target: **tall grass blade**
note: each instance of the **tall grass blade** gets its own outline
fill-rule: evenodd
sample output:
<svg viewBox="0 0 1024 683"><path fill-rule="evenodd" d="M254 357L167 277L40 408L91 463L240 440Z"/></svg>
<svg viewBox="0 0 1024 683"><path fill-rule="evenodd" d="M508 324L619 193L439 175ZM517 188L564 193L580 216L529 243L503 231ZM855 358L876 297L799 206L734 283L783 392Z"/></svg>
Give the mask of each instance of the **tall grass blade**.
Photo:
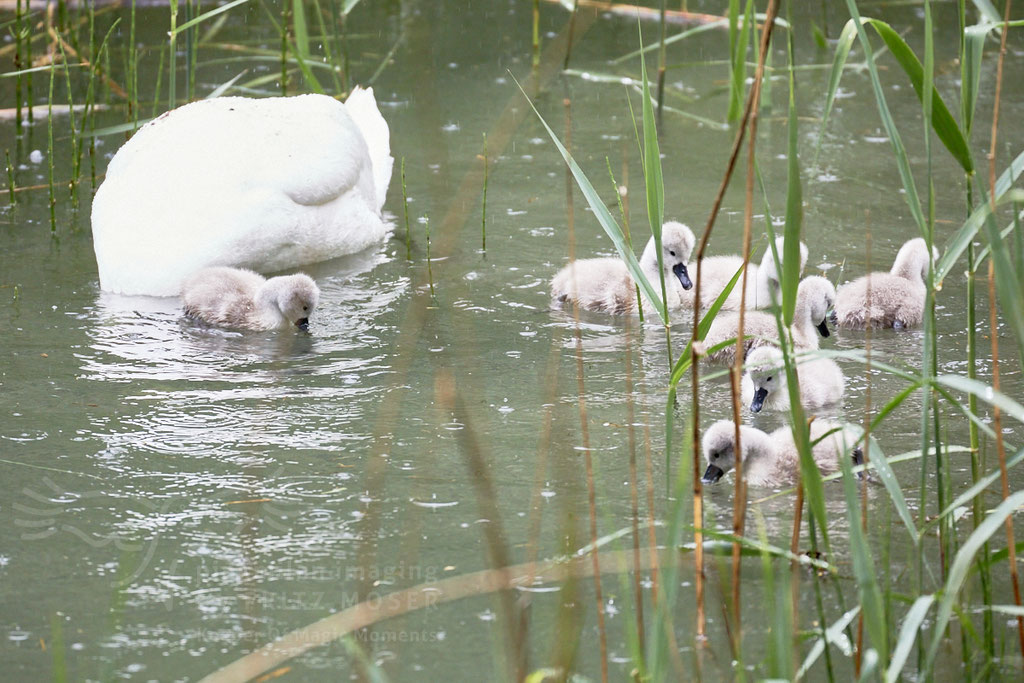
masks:
<svg viewBox="0 0 1024 683"><path fill-rule="evenodd" d="M850 20L844 27L837 41L835 53L827 87L826 102L824 107L818 140L816 144L813 166L817 166L821 146L838 89L840 80L854 39L857 35L857 31L855 23Z"/></svg>
<svg viewBox="0 0 1024 683"><path fill-rule="evenodd" d="M839 457L849 523L849 551L852 556L854 572L856 577L860 596L860 605L864 614L868 632L875 649L880 653L883 662L888 660L888 645L887 626L882 598L874 567L874 563L862 523L862 514L855 476L852 472L852 462L848 454L854 444L848 444Z"/></svg>
<svg viewBox="0 0 1024 683"><path fill-rule="evenodd" d="M223 5L220 5L191 19L180 25L175 27L174 33L177 34L192 28L207 20L230 10L237 6L250 2L250 0L233 0Z"/></svg>
<svg viewBox="0 0 1024 683"><path fill-rule="evenodd" d="M937 615L933 627L933 635L927 651L924 669L919 673L923 677L931 677L939 647L945 634L945 629L953 610L954 603L974 563L976 554L991 537L1002 528L1007 518L1014 514L1024 502L1024 491L1017 491L1001 502L970 535L964 542L954 558L950 568L948 577L942 591Z"/></svg>
<svg viewBox="0 0 1024 683"><path fill-rule="evenodd" d="M885 675L886 683L893 683L897 681L921 629L922 624L929 610L935 599L935 595L925 595L916 599L904 617L894 651Z"/></svg>
<svg viewBox="0 0 1024 683"><path fill-rule="evenodd" d="M974 164L965 137L933 84L928 89L931 93L931 123L936 134L947 149L968 174L974 172ZM874 19L864 19L873 27L889 48L895 58L909 78L919 99L924 100L925 77L921 62L901 36L887 23Z"/></svg>
<svg viewBox="0 0 1024 683"><path fill-rule="evenodd" d="M961 92L962 124L965 138L970 138L979 90L981 75L982 58L986 37L991 29L991 25L975 25L967 27L964 31L964 39L961 69Z"/></svg>
<svg viewBox="0 0 1024 683"><path fill-rule="evenodd" d="M858 34L859 41L864 52L875 97L881 119L890 141L905 192L905 199L922 236L926 234L926 221L922 212L919 197L905 148L888 107L875 62L872 48L854 0L845 0Z"/></svg>
<svg viewBox="0 0 1024 683"><path fill-rule="evenodd" d="M795 680L799 680L804 677L813 665L824 652L828 643L842 645L848 648L850 645L843 633L860 613L862 607L856 606L845 613L835 622L824 630L822 637L816 640L796 673Z"/></svg>
<svg viewBox="0 0 1024 683"><path fill-rule="evenodd" d="M793 69L789 68L788 132L787 190L784 235L784 257L782 261L781 287L783 318L787 327L793 324L797 290L800 276L800 246L802 219L802 192L798 151L798 119L795 101L795 79ZM788 66L793 67L793 34L789 32L787 44ZM771 238L769 248L775 249L774 239Z"/></svg>
<svg viewBox="0 0 1024 683"><path fill-rule="evenodd" d="M985 221L985 225L991 252L991 260L995 267L995 277L998 288L998 299L1006 322L1015 335L1019 352L1018 359L1024 368L1024 292L1018 279L1016 269L1012 263L1006 242L1002 239L994 218L990 215Z"/></svg>
<svg viewBox="0 0 1024 683"><path fill-rule="evenodd" d="M599 223L611 240L635 282L640 285L642 291L662 319L663 323L668 324L663 303L651 284L643 273L634 253L629 249L621 228L613 217L587 177L534 106L517 80L517 85L565 161Z"/></svg>
<svg viewBox="0 0 1024 683"><path fill-rule="evenodd" d="M648 218L656 249L663 310L659 312L666 325L668 320L667 297L663 259L661 234L664 220L664 188L659 145L646 67L645 58L641 54L641 69L643 102L642 111L643 143L643 160ZM669 347L670 361L671 367L671 347ZM641 27L638 20L638 34ZM642 32L639 39L642 45Z"/></svg>

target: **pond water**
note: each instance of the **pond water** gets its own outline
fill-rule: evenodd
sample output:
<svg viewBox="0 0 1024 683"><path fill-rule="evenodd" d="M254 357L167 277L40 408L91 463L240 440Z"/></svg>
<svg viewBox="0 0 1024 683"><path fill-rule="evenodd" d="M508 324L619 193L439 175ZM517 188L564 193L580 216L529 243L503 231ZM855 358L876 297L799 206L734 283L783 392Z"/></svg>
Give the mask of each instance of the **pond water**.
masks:
<svg viewBox="0 0 1024 683"><path fill-rule="evenodd" d="M309 334L243 334L201 328L182 319L177 300L114 297L100 292L89 230L88 191L77 211L61 184L52 236L46 188L23 191L0 223L0 468L5 486L0 502L0 659L12 680L53 678L60 646L71 679L199 679L273 639L367 598L488 568L496 536L513 564L574 551L588 543L589 513L573 316L550 308L548 281L569 256L565 166L512 80L530 72L531 2L367 2L354 10L347 25L353 81L365 83L397 44L372 86L389 125L396 168L386 206L396 223L395 235L378 250L308 267L323 291ZM811 168L829 70L824 67L798 73L808 270L844 282L873 266L887 269L899 245L916 233L865 70L847 70L817 168ZM592 454L600 536L631 527L630 440L633 432L642 475L648 434L656 516L664 521L673 503L664 490L683 460L675 447L666 469L664 419L668 361L664 331L589 313L579 322L588 446ZM724 125L728 70L728 35L715 29L670 47L667 105L661 128L667 215L703 229L734 133ZM440 674L449 680L499 679L507 632L499 599L485 593L412 611L355 634L372 661L397 680ZM639 111L637 91L574 73L553 76L535 102L560 136L569 115L576 157L607 200L613 197L604 157L629 191L633 229L644 233L642 178L627 100ZM518 597L531 605L526 641L532 667L554 665L560 644L580 634L575 670L596 680L602 671L593 584L584 579L573 590L552 581ZM200 47L196 89L201 96L248 68L248 77L275 72L280 39L262 4L231 9L218 33ZM635 21L603 14L579 23L571 67L581 73L637 77L638 61L610 62L638 47ZM759 157L776 219L785 206L786 78L776 74L760 124ZM938 355L942 372L965 373L965 279L959 266L945 282L938 299ZM898 66L881 56L885 89L923 192L925 159L918 101ZM602 585L610 674L620 680L631 672L629 583L607 574ZM1014 115L1024 103L1024 43L1011 33L998 152L999 170L1024 147L1024 133ZM708 564L709 647L701 648L704 671L715 679L732 671L722 613L729 571L712 559ZM964 179L943 147L933 142L938 245L964 221ZM18 186L45 185L46 125L43 119L16 141L10 122L0 134L16 163ZM335 640L286 662L295 680L327 680L357 674L345 645ZM936 6L936 84L951 103L958 87L955 4ZM875 437L888 455L920 449L921 398L915 393L887 419ZM167 8L138 9L142 91L151 97L168 22ZM765 650L760 559L744 564L746 663L758 664ZM893 519L889 575L897 592L910 592L909 545L881 486L870 490L872 520ZM872 353L897 367L919 368L923 333L874 332ZM743 221L742 177L736 176L708 253L737 252ZM841 486L825 486L842 587L855 602ZM575 191L575 255L608 255L614 250ZM919 7L866 2L862 11L890 22L916 48L923 42ZM694 657L692 573L684 558L675 625L680 650ZM787 495L757 504L772 542L787 547L794 499ZM987 149L995 61L988 46L973 149L979 161ZM856 364L846 363L848 390L837 416L862 422L868 380ZM732 478L706 490L708 528L730 528ZM730 416L727 384L718 377L701 388L703 424ZM1000 334L1003 390L1020 398L1022 385L1012 334ZM121 78L128 11L98 15L98 36L119 16L111 73ZM967 446L967 424L956 406L941 403L943 441ZM797 63L829 65L832 55L803 32L796 36ZM545 47L556 43L569 14L544 2L541 26ZM906 385L890 374L870 375L871 403L882 406ZM914 514L920 503L918 461L894 466ZM986 295L979 298L980 379L991 377ZM488 133L487 250L480 249L483 134ZM56 178L70 175L66 121L56 119ZM404 157L413 243L407 260L399 159ZM825 348L862 349L866 335L842 331L825 341ZM967 456L952 454L953 490L971 481ZM109 134L96 147L99 174L124 137ZM689 377L674 415L678 447L689 411ZM681 351L691 328L685 319L672 328L673 358ZM781 416L765 414L748 421L767 430L783 424ZM121 124L126 115L114 105L98 125ZM836 5L827 24L833 38L845 22ZM36 76L35 103L45 103L46 74ZM1009 444L1022 442L1017 424L1003 420ZM1015 642L1005 619L996 618L997 638ZM1006 572L996 575L994 593L1009 596ZM696 2L690 8L719 13L726 3ZM2 101L13 107L13 79L4 79ZM886 524L872 524L874 546L883 546ZM961 539L973 528L969 514L957 525ZM430 269L426 259L425 216L430 224ZM280 94L273 80L253 94ZM935 510L935 484L928 484L928 511ZM813 591L806 589L800 606L813 609ZM777 43L773 60L785 63L784 42ZM829 601L830 622L843 611ZM291 91L305 89L296 71ZM996 451L984 442L990 469Z"/></svg>

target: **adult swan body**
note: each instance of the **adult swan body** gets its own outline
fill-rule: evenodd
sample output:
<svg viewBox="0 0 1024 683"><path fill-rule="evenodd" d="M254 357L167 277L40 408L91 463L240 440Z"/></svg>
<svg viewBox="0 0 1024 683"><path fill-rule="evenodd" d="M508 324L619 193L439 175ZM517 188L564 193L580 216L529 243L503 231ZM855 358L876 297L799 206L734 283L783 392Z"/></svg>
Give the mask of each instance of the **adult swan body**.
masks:
<svg viewBox="0 0 1024 683"><path fill-rule="evenodd" d="M141 128L114 156L94 200L92 212L93 237L101 289L125 295L177 296L186 277L205 266L236 266L267 273L354 253L382 240L390 230L381 213L392 170L388 127L376 105L372 90L356 88L344 104L324 95L256 99L229 97L194 102L166 113Z"/></svg>

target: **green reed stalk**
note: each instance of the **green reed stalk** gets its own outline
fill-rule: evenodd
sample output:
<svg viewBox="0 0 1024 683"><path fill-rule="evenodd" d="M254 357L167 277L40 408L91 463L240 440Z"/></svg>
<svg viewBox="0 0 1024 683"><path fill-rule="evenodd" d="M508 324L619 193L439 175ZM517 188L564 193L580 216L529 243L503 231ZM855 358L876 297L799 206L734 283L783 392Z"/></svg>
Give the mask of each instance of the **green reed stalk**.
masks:
<svg viewBox="0 0 1024 683"><path fill-rule="evenodd" d="M977 92L976 76L970 65L966 33L966 0L958 0L958 15L960 32L961 100L961 123L965 138L970 139L974 110L974 101L971 94ZM966 360L967 378L977 380L977 351L976 328L977 324L975 287L976 279L975 247L973 239L967 244L967 324L966 329L967 337ZM978 427L973 420L968 420L972 485L977 483L983 471L980 460L980 443ZM995 658L995 642L992 610L984 610L982 615L983 623L983 640L989 660ZM979 580L984 604L992 604L990 568L987 563L979 566ZM976 496L972 501L972 518L975 531L983 520L985 513L981 498ZM968 217L974 209L973 184L971 174L965 174L966 198L966 212ZM971 414L978 414L977 397L968 393L968 409ZM982 549L986 557L990 551L987 542Z"/></svg>
<svg viewBox="0 0 1024 683"><path fill-rule="evenodd" d="M346 19L347 15L339 12L339 4L335 1L330 2L332 35L334 44L334 49L339 53L336 59L334 51L327 48L331 57L331 63L335 73L335 79L339 84L339 90L342 92L348 92L348 83L347 74L342 64L345 60L343 43L342 39L343 23Z"/></svg>
<svg viewBox="0 0 1024 683"><path fill-rule="evenodd" d="M53 100L54 72L55 65L51 62L49 73L50 71L48 102L48 149L47 157L48 165L48 185L51 234L56 235L56 219L55 215L56 203L54 180L54 166L53 155L54 151L53 120L52 104Z"/></svg>
<svg viewBox="0 0 1024 683"><path fill-rule="evenodd" d="M70 129L70 147L72 151L72 171L69 186L71 201L73 209L78 210L78 199L77 188L80 172L80 157L74 152L78 147L71 79L63 41L58 41L62 58L68 106L68 117Z"/></svg>
<svg viewBox="0 0 1024 683"><path fill-rule="evenodd" d="M482 201L481 224L482 251L486 254L486 220L487 200L488 178L489 172L487 150L487 137L485 132L483 135L483 168L484 174L483 178Z"/></svg>
<svg viewBox="0 0 1024 683"><path fill-rule="evenodd" d="M168 48L169 67L168 72L168 110L174 109L176 104L176 55L177 19L179 0L169 0L170 8L170 28Z"/></svg>
<svg viewBox="0 0 1024 683"><path fill-rule="evenodd" d="M532 58L531 63L533 68L536 69L540 62L540 35L539 31L540 11L540 0L533 0L532 21Z"/></svg>
<svg viewBox="0 0 1024 683"><path fill-rule="evenodd" d="M625 240L630 250L634 249L633 248L629 229L628 220L620 192L610 165L610 161L606 155L606 163L621 216L623 220L624 234ZM642 326L644 319L643 308L641 304L641 294L639 284L634 283L639 321ZM624 169L627 167L624 162Z"/></svg>
<svg viewBox="0 0 1024 683"><path fill-rule="evenodd" d="M159 50L158 65L156 72L156 79L155 88L153 92L153 98L151 106L151 117L155 119L160 102L160 95L162 84L162 79L164 67L165 54L165 50Z"/></svg>
<svg viewBox="0 0 1024 683"><path fill-rule="evenodd" d="M426 259L427 263L429 287L432 299L436 297L432 275L432 271L430 251L430 235L429 216L424 216L426 240Z"/></svg>
<svg viewBox="0 0 1024 683"><path fill-rule="evenodd" d="M666 29L667 25L666 18L666 0L661 0L660 5L660 26L659 51L657 97L657 112L658 120L661 121L664 99L664 86L666 74Z"/></svg>
<svg viewBox="0 0 1024 683"><path fill-rule="evenodd" d="M138 92L138 50L136 42L136 0L131 0L128 54L128 69L127 86L129 95L128 100L128 116L137 128L139 99Z"/></svg>
<svg viewBox="0 0 1024 683"><path fill-rule="evenodd" d="M22 59L22 45L24 38L22 21L23 17L22 4L22 0L17 0L14 29L15 43L14 68L17 73L15 85L16 111L16 117L15 128L16 136L20 137L22 133L22 106L23 102L22 87L22 75L20 73L24 66ZM29 105L31 108L31 101Z"/></svg>
<svg viewBox="0 0 1024 683"><path fill-rule="evenodd" d="M8 181L8 189L10 206L14 207L16 203L15 184L15 177L14 170L11 159L9 149L5 149L5 158Z"/></svg>
<svg viewBox="0 0 1024 683"><path fill-rule="evenodd" d="M28 68L32 67L33 62L32 51L32 23L31 14L29 11L27 24L23 27L24 35L24 39L25 55L23 63ZM34 111L32 106L33 100L33 74L30 70L26 75L25 86L26 86L27 120L30 127L34 122ZM26 11L31 8L26 0Z"/></svg>
<svg viewBox="0 0 1024 683"><path fill-rule="evenodd" d="M282 96L286 96L288 87L288 54L289 48L288 29L291 25L291 3L286 1L282 3L281 34L281 92Z"/></svg>
<svg viewBox="0 0 1024 683"><path fill-rule="evenodd" d="M405 226L405 240L407 260L411 260L411 238L408 208L408 201L405 170L405 156L401 157L400 171L402 192L404 220Z"/></svg>
<svg viewBox="0 0 1024 683"><path fill-rule="evenodd" d="M566 52L563 65L563 69L568 69L573 45L575 25L577 17L579 0L574 0L569 22Z"/></svg>
<svg viewBox="0 0 1024 683"><path fill-rule="evenodd" d="M53 680L57 683L62 683L67 680L67 670L65 658L65 649L63 633L63 626L60 612L55 612L50 615L50 622L51 640L50 647L52 652L53 670Z"/></svg>
<svg viewBox="0 0 1024 683"><path fill-rule="evenodd" d="M193 101L195 96L195 83L197 26L189 29L185 31L186 89L186 100L189 102ZM193 0L185 0L185 21L189 23L198 13L193 4Z"/></svg>

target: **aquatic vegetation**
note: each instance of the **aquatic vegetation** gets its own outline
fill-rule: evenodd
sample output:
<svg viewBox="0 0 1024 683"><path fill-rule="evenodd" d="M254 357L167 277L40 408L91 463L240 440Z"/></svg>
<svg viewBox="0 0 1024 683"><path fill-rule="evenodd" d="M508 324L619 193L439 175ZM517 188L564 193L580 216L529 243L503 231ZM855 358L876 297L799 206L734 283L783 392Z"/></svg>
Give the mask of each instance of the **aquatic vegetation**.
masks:
<svg viewBox="0 0 1024 683"><path fill-rule="evenodd" d="M1 469L12 484L2 503L20 517L0 535L11 625L5 647L35 677L116 677L177 675L215 680L352 670L374 680L445 674L465 651L492 651L478 678L551 679L987 679L1017 675L1024 643L1014 523L1022 503L1024 408L1018 400L1024 357L1024 249L1021 133L1005 121L1021 95L1011 2L946 3L939 23L931 3L705 2L702 15L660 0L633 7L594 0L504 3L330 0L104 5L55 2L50 13L22 0L8 10L2 91L15 121L4 140L8 202L0 262L1 313L12 352L0 360L0 383L13 408L0 422ZM393 130L401 180L383 206L405 229L358 264L329 262L314 274L322 289L313 335L244 335L180 324L180 312L99 293L90 249L85 154L94 190L123 139L179 103L229 95L323 94L338 99L372 82ZM811 358L797 352L801 267L840 286L884 263L909 238L923 243L920 327L910 331L839 329ZM650 302L645 319L550 306L547 282L574 255L605 256L627 277L630 300ZM713 437L741 452L762 442L752 425L786 443L786 481L743 466L707 487L704 442ZM752 415L743 391L744 337L758 330L778 341L768 355L788 399L779 413ZM675 305L667 215L697 227L692 260L693 311ZM841 433L809 393L815 359L839 373ZM196 199L176 178L157 188L176 206ZM712 281L696 266L717 254L736 254ZM409 205L423 228L422 252L413 260ZM633 248L650 241L659 263L646 269ZM635 29L637 18L658 23L649 45ZM823 473L814 458L847 437ZM760 311L762 280L778 303ZM726 369L708 367L718 352L734 358Z"/></svg>

